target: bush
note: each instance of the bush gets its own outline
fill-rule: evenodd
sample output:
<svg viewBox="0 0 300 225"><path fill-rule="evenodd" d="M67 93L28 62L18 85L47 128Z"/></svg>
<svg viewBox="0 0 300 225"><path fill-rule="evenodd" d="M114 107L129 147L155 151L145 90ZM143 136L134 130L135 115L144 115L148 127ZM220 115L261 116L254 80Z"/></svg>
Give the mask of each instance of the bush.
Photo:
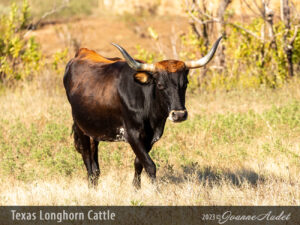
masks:
<svg viewBox="0 0 300 225"><path fill-rule="evenodd" d="M263 86L273 88L281 87L288 79L288 64L284 50L284 42L283 35L286 32L282 21L278 21L274 26L274 31L276 39L276 48L272 46L272 41L267 38L264 42L260 40L234 25L227 27L227 35L222 41L225 46L226 63L223 69L214 68L210 64L207 68L206 76L201 79L201 85L195 84L200 79L191 78L189 86L194 87L200 86L202 90L211 90L222 89L226 90L250 88L256 88ZM200 52L206 52L203 41L200 36L199 40L192 31L182 37L181 39L186 51L179 53L183 60L200 58ZM259 37L264 25L263 18L256 18L250 22L237 25L251 31ZM296 76L300 71L300 32L298 31L294 44L293 56L294 72ZM295 28L293 26L288 36L290 39L294 34ZM199 77L202 70L194 71L194 76Z"/></svg>
<svg viewBox="0 0 300 225"><path fill-rule="evenodd" d="M23 80L34 74L38 72L41 66L42 56L39 46L35 41L33 37L27 39L23 36L26 32L25 28L28 26L30 18L30 12L28 2L24 0L22 7L17 7L16 3L12 3L10 13L7 15L3 15L0 19L0 81L3 83L8 83L17 80Z"/></svg>
<svg viewBox="0 0 300 225"><path fill-rule="evenodd" d="M274 41L266 31L266 23L262 17L252 18L242 23L233 18L233 12L227 10L224 17L226 25L226 34L221 42L225 47L225 65L212 66L212 62L205 68L194 70L189 73L189 85L188 87L191 92L200 91L207 91L241 89L250 89L262 87L276 88L280 87L289 80L287 55L284 49L286 44L283 36L287 33L287 41L295 37L293 53L292 59L294 68L294 76L299 76L300 68L300 28L295 35L296 25L300 23L294 18L291 18L291 28L288 32L282 20L276 20L272 26L274 34ZM194 26L186 33L180 36L180 42L179 46L184 46L178 51L180 59L184 61L198 59L205 55L213 43L211 42L209 46L206 46L206 41L203 34L199 31L203 28L199 22L199 30L195 31ZM156 54L150 53L137 45L138 54L135 56L150 63L157 61L161 58L165 59L164 54ZM212 40L217 38L215 26L210 26L207 37ZM148 30L154 42L159 45L159 36L150 26ZM207 17L205 21L210 21ZM195 14L196 17L200 15Z"/></svg>

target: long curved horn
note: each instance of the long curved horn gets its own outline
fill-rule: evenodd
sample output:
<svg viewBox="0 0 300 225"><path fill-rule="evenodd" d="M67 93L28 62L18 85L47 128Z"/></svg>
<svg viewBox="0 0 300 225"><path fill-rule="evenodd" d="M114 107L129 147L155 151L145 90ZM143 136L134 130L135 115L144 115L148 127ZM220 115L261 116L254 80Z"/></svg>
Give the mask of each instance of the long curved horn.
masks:
<svg viewBox="0 0 300 225"><path fill-rule="evenodd" d="M131 57L127 52L127 51L117 44L113 43L111 44L117 47L122 54L129 66L133 69L137 71L146 71L155 72L155 66L154 64L150 64L142 63L138 62Z"/></svg>
<svg viewBox="0 0 300 225"><path fill-rule="evenodd" d="M202 58L198 60L190 61L185 62L186 67L192 69L202 67L206 65L213 57L215 53L220 41L221 41L222 37L222 36L218 38L218 39L214 44L210 51Z"/></svg>

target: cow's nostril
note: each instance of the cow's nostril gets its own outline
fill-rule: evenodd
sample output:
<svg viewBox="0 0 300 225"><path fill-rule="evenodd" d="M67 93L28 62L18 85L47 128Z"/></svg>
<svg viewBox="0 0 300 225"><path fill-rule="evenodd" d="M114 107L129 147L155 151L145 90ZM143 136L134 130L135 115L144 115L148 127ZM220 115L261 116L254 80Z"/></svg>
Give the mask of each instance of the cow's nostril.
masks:
<svg viewBox="0 0 300 225"><path fill-rule="evenodd" d="M178 118L177 114L174 110L171 115L172 115L172 118L175 122Z"/></svg>

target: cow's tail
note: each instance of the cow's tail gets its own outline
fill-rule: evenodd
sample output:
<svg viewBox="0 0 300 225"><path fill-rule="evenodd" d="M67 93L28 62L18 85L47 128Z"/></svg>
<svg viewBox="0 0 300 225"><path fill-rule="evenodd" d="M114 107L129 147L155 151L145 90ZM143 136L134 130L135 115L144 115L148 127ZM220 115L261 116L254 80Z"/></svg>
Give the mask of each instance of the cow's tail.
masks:
<svg viewBox="0 0 300 225"><path fill-rule="evenodd" d="M81 141L79 136L80 134L78 132L78 128L75 123L74 121L72 128L71 135L73 134L74 142L75 149L80 153L81 153Z"/></svg>
<svg viewBox="0 0 300 225"><path fill-rule="evenodd" d="M71 137L74 133L74 125L73 123L72 128L70 134Z"/></svg>

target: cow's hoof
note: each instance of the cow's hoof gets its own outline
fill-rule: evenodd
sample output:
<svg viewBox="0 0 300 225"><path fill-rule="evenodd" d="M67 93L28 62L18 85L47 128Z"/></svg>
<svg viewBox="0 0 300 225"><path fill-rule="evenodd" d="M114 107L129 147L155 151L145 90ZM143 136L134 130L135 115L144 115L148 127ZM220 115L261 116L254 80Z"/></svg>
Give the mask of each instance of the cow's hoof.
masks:
<svg viewBox="0 0 300 225"><path fill-rule="evenodd" d="M137 191L141 189L141 181L139 181L135 179L134 179L132 183L135 190Z"/></svg>

